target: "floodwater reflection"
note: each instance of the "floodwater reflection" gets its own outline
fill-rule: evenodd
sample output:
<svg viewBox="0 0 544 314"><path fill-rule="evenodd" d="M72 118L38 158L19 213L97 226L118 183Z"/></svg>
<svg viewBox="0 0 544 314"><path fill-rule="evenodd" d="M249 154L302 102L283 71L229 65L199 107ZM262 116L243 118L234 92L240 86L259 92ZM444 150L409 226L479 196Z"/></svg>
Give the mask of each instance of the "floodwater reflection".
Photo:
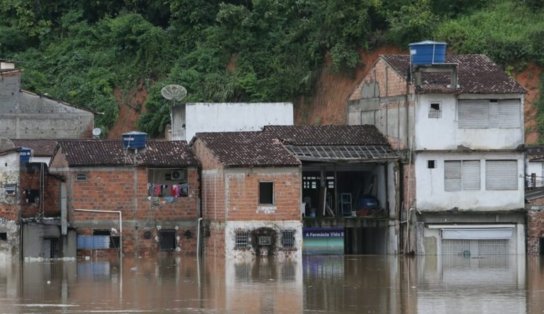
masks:
<svg viewBox="0 0 544 314"><path fill-rule="evenodd" d="M0 265L0 313L106 313L110 312L161 313L189 312L202 313L445 313L542 313L544 309L544 260L519 256L488 256L478 259L460 256L439 256L420 258L410 258L391 256L304 256L300 261L276 262L266 259L250 262L237 262L211 257L203 258L199 261L193 257L167 257L156 259L124 259L122 264L117 261L50 261Z"/></svg>

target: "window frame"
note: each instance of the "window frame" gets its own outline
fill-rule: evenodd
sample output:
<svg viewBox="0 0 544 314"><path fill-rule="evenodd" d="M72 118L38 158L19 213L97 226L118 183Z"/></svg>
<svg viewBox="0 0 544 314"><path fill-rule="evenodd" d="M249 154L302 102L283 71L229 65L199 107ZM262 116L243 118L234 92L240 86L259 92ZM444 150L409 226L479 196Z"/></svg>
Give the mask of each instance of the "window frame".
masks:
<svg viewBox="0 0 544 314"><path fill-rule="evenodd" d="M429 103L428 119L441 119L442 117L442 106L441 102L437 101L433 101ZM433 106L437 106L439 108L433 108Z"/></svg>
<svg viewBox="0 0 544 314"><path fill-rule="evenodd" d="M518 129L522 127L521 104L519 99L498 99L479 100L462 99L457 103L457 122L459 129ZM516 119L507 119L511 117Z"/></svg>
<svg viewBox="0 0 544 314"><path fill-rule="evenodd" d="M444 160L444 191L447 192L470 191L480 191L482 187L481 180L481 160L477 159L478 160L470 159L463 160ZM468 185L469 181L469 177L466 176L470 174L470 167L469 163L475 163L478 162L477 171L477 186L472 187ZM448 170L447 167L448 164L452 164L454 163L459 163L458 177L453 177L448 178L447 175ZM453 183L448 184L448 180L459 180L459 188L455 188L450 187ZM467 165L465 168L465 164Z"/></svg>
<svg viewBox="0 0 544 314"><path fill-rule="evenodd" d="M235 231L234 240L234 249L237 250L247 249L250 245L250 236L249 231L245 230L237 230Z"/></svg>
<svg viewBox="0 0 544 314"><path fill-rule="evenodd" d="M515 191L519 190L518 167L518 160L514 159L491 159L486 161L486 174L485 178L486 182L486 190L491 191ZM494 180L490 180L489 176L491 164L496 163L501 163L501 166L498 167L498 169L505 169L505 163L509 163L507 162L513 163L514 167L514 173L509 174L509 179L512 179L511 186L509 187L502 187L499 185L493 185Z"/></svg>
<svg viewBox="0 0 544 314"><path fill-rule="evenodd" d="M295 249L296 247L296 230L290 229L286 230L282 230L281 233L281 243L283 248L286 249Z"/></svg>
<svg viewBox="0 0 544 314"><path fill-rule="evenodd" d="M176 198L181 198L188 197L190 193L190 187L188 182L189 168L147 168L147 196L157 198L167 197ZM179 177L174 177L174 174L179 175Z"/></svg>
<svg viewBox="0 0 544 314"><path fill-rule="evenodd" d="M272 181L259 181L259 183L258 204L261 206L274 206L275 204L275 199L274 182ZM263 190L266 186L270 186L270 191L264 191L269 193L265 193L271 195L267 196L269 195L264 195ZM270 202L266 202L268 201L268 197L270 198ZM263 198L267 197L267 199Z"/></svg>

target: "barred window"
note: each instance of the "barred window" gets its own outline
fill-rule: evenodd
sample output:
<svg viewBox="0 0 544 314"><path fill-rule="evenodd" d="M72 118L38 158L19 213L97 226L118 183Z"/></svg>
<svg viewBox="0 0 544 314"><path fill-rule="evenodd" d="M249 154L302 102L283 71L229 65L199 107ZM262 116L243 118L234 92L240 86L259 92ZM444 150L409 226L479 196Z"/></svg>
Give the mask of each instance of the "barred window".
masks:
<svg viewBox="0 0 544 314"><path fill-rule="evenodd" d="M431 103L430 106L428 116L428 118L441 118L441 112L440 103Z"/></svg>
<svg viewBox="0 0 544 314"><path fill-rule="evenodd" d="M235 235L235 249L243 249L248 247L249 243L249 232L247 231L237 231Z"/></svg>
<svg viewBox="0 0 544 314"><path fill-rule="evenodd" d="M295 231L293 230L283 230L282 233L282 246L285 248L294 248L295 246Z"/></svg>

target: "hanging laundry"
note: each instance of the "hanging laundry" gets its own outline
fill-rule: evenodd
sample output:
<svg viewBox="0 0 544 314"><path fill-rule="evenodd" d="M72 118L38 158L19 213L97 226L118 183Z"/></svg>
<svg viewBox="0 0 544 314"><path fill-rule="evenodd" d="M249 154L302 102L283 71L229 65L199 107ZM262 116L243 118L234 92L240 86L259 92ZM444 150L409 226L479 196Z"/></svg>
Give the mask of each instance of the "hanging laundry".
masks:
<svg viewBox="0 0 544 314"><path fill-rule="evenodd" d="M179 196L183 197L187 197L188 195L188 193L189 185L186 183L182 184L181 183L180 190Z"/></svg>
<svg viewBox="0 0 544 314"><path fill-rule="evenodd" d="M171 188L170 195L174 197L179 197L180 195L180 186L177 185L177 184L173 184Z"/></svg>
<svg viewBox="0 0 544 314"><path fill-rule="evenodd" d="M154 188L153 196L159 197L161 196L162 188L161 190L161 185L155 185Z"/></svg>

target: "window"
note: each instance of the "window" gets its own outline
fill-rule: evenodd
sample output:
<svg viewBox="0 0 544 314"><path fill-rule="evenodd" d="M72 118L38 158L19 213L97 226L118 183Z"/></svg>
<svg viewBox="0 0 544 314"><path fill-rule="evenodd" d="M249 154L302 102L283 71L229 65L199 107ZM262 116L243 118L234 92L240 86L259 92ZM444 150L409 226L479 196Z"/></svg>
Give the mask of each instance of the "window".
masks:
<svg viewBox="0 0 544 314"><path fill-rule="evenodd" d="M101 237L105 237L109 238L108 241L104 241L104 243L109 242L108 248L119 248L120 241L120 237L117 235L112 235L112 232L109 230L93 230L93 236L100 241Z"/></svg>
<svg viewBox="0 0 544 314"><path fill-rule="evenodd" d="M15 195L16 193L17 185L15 184L5 184L4 186L5 194L8 195Z"/></svg>
<svg viewBox="0 0 544 314"><path fill-rule="evenodd" d="M486 160L486 190L518 190L518 177L517 160Z"/></svg>
<svg viewBox="0 0 544 314"><path fill-rule="evenodd" d="M293 230L283 230L281 234L282 234L281 243L282 241L282 246L285 248L294 248L295 246L295 231Z"/></svg>
<svg viewBox="0 0 544 314"><path fill-rule="evenodd" d="M272 205L274 204L273 199L273 182L260 182L259 185L259 204L264 205Z"/></svg>
<svg viewBox="0 0 544 314"><path fill-rule="evenodd" d="M244 249L248 247L249 245L249 233L246 231L238 230L240 231L236 231L235 236L235 249Z"/></svg>
<svg viewBox="0 0 544 314"><path fill-rule="evenodd" d="M435 160L428 160L427 167L430 169L434 169L435 167Z"/></svg>
<svg viewBox="0 0 544 314"><path fill-rule="evenodd" d="M509 100L491 100L487 101L483 100L460 100L458 108L458 118L459 128L464 129L506 128L519 128L521 125L521 109L519 100L515 99L511 99Z"/></svg>
<svg viewBox="0 0 544 314"><path fill-rule="evenodd" d="M7 241L7 233L5 232L0 232L0 241Z"/></svg>
<svg viewBox="0 0 544 314"><path fill-rule="evenodd" d="M40 190L34 189L25 189L24 192L26 199L25 198L26 203L39 203L40 199Z"/></svg>
<svg viewBox="0 0 544 314"><path fill-rule="evenodd" d="M319 178L315 176L307 176L303 177L303 188L306 189L317 189L318 183Z"/></svg>
<svg viewBox="0 0 544 314"><path fill-rule="evenodd" d="M480 160L463 160L461 161L445 161L444 166L444 176L445 180L444 185L445 191L475 190L480 190Z"/></svg>
<svg viewBox="0 0 544 314"><path fill-rule="evenodd" d="M441 118L441 113L440 104L438 103L431 103L428 115L428 118Z"/></svg>
<svg viewBox="0 0 544 314"><path fill-rule="evenodd" d="M76 176L76 180L79 181L86 181L87 179L87 174L85 173L77 173Z"/></svg>
<svg viewBox="0 0 544 314"><path fill-rule="evenodd" d="M189 186L187 180L187 169L148 169L148 196L161 197L169 197L173 198L182 197L187 197L189 193Z"/></svg>

